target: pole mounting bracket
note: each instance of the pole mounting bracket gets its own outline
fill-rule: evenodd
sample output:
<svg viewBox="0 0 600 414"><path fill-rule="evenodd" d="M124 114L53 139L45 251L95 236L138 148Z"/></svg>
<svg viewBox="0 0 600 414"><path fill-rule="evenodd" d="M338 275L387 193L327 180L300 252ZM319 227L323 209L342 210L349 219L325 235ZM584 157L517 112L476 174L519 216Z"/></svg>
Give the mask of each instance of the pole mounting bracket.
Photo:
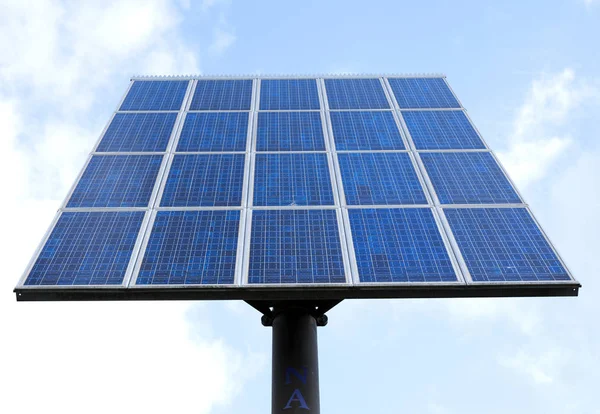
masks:
<svg viewBox="0 0 600 414"><path fill-rule="evenodd" d="M328 317L324 314L341 302L341 300L327 300L305 301L289 301L269 302L257 300L246 300L245 302L247 303L262 314L261 321L262 325L266 327L272 326L273 321L276 315L284 310L287 311L297 309L308 313L315 318L318 326L326 326L328 322Z"/></svg>

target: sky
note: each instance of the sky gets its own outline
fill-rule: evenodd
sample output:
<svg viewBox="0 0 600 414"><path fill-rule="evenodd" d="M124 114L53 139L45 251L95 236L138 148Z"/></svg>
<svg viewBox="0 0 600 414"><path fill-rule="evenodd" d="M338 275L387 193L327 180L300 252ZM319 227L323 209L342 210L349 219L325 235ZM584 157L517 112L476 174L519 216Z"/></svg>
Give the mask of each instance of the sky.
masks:
<svg viewBox="0 0 600 414"><path fill-rule="evenodd" d="M0 207L0 256L4 269L0 282L0 413L231 413L269 413L271 331L261 326L259 314L243 302L17 303L12 291L92 147L134 74L444 73L486 141L494 149L575 277L584 285L578 298L405 300L345 301L329 312L329 326L318 329L322 412L371 413L408 412L433 414L468 413L600 413L597 394L600 381L600 263L597 259L600 248L600 135L597 121L600 110L600 62L597 41L600 37L600 0L471 2L455 1L280 1L192 0L50 1L0 0L0 178L3 192Z"/></svg>

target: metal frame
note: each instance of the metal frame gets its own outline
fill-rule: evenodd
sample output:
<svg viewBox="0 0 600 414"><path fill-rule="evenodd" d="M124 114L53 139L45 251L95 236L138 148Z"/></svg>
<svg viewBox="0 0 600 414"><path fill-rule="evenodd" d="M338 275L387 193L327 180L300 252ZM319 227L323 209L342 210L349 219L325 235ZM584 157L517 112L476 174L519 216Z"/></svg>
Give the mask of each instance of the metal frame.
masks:
<svg viewBox="0 0 600 414"><path fill-rule="evenodd" d="M344 75L285 75L197 76L137 76L132 78L116 109L100 134L84 165L30 261L15 290L18 300L136 300L237 299L275 304L282 300L340 300L348 298L417 298L442 297L554 296L576 296L580 285L572 276L564 261L550 241L506 171L475 125L443 74L414 75L408 74L348 74ZM146 211L122 285L68 286L24 286L23 284L60 217L63 211ZM349 210L362 208L428 208L432 213L456 274L458 282L360 283L348 214ZM204 210L239 210L240 216L234 285L135 285L138 274L158 211L199 211ZM335 209L347 283L325 284L247 284L253 210L282 210ZM487 208L525 208L572 280L535 282L473 282L443 210L450 208ZM258 116L259 112L320 112L326 151L276 151L259 153L326 153L334 199L334 204L329 206L253 206L253 198ZM245 172L241 206L213 207L160 207L160 201L174 155L195 153L207 154L228 153L246 154L244 168ZM141 208L66 208L66 205L93 155L135 155L162 154L163 158L149 205ZM440 205L437 195L420 157L419 152L490 152L523 204L463 205ZM350 206L346 203L338 157L338 153L352 153L403 152L408 153L428 202L428 205L402 205ZM245 151L201 152L177 152L177 146L186 117L189 112L248 112L248 131ZM96 151L116 113L178 113L166 151L162 152L100 152ZM330 115L334 111L353 111L360 112L391 111L405 146L405 150L377 150L337 151L335 144ZM484 149L460 150L417 150L402 115L404 111L437 111L462 111L484 144ZM260 110L260 79L316 79L320 110ZM189 80L188 87L179 111L118 111L135 81L149 80ZM250 110L215 110L189 111L198 80L226 80L231 79L253 79ZM325 78L342 78L346 79L369 78L379 79L390 108L330 110L325 85ZM388 80L392 78L442 78L461 108L421 108L403 109L399 107Z"/></svg>

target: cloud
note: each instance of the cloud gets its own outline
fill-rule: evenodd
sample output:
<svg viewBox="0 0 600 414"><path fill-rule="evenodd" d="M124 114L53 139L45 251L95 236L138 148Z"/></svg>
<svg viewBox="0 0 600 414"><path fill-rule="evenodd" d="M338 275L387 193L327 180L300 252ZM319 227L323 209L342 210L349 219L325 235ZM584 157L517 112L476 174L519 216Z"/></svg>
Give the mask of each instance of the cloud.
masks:
<svg viewBox="0 0 600 414"><path fill-rule="evenodd" d="M178 412L208 413L217 405L226 405L261 367L261 358L246 349L234 348L211 333L210 324L200 324L186 317L190 305L166 303L16 303L12 289L86 158L88 153L127 85L129 75L136 73L199 73L198 47L181 34L182 14L176 3L162 0L138 0L77 2L8 0L3 3L0 19L0 129L0 174L3 192L0 214L3 218L0 242L5 277L0 280L0 331L5 339L0 344L0 381L3 391L0 412L20 413L41 412L87 413L102 412Z"/></svg>
<svg viewBox="0 0 600 414"><path fill-rule="evenodd" d="M500 363L504 366L524 375L536 384L549 384L554 382L560 368L568 363L568 357L563 349L557 348L551 348L541 352L538 350L535 352L531 352L521 349L516 354L509 356L504 356L500 358Z"/></svg>
<svg viewBox="0 0 600 414"><path fill-rule="evenodd" d="M222 54L230 47L231 47L236 40L236 35L231 31L223 29L225 28L217 27L214 32L213 41L210 47L211 52L218 54Z"/></svg>
<svg viewBox="0 0 600 414"><path fill-rule="evenodd" d="M570 129L564 127L571 114L590 94L590 88L585 82L576 80L575 72L568 68L559 73L548 75L544 75L533 81L523 104L519 110L513 125L513 130L508 139L508 150L499 152L499 157L519 187L525 187L542 178L550 169L553 164L573 142Z"/></svg>

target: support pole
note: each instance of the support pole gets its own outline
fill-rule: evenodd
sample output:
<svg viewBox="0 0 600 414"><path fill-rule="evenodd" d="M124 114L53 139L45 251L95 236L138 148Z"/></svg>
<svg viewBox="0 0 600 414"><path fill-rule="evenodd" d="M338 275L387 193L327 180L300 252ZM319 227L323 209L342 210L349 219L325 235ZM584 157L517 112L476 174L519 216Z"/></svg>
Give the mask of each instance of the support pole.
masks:
<svg viewBox="0 0 600 414"><path fill-rule="evenodd" d="M273 331L272 354L272 414L289 413L307 413L320 414L318 362L317 321L308 308L299 307L284 307L279 309L274 308L272 323Z"/></svg>

